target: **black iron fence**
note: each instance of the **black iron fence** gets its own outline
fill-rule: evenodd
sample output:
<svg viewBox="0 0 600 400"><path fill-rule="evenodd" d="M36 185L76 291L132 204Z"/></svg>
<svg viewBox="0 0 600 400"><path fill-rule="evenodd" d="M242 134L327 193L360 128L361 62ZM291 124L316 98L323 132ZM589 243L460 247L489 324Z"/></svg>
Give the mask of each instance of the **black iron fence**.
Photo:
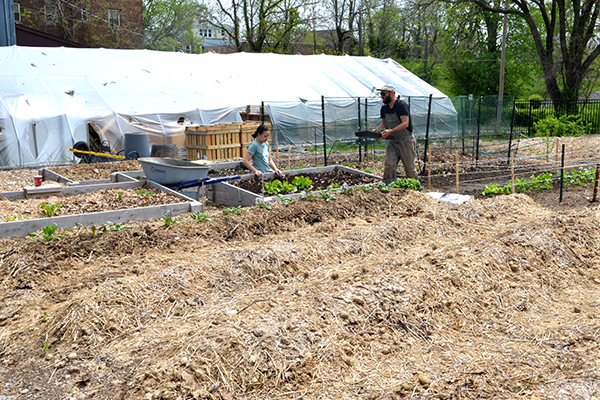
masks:
<svg viewBox="0 0 600 400"><path fill-rule="evenodd" d="M520 132L527 132L528 137L536 134L535 129L535 123L548 117L552 117L559 118L563 116L571 116L579 118L583 126L586 126L586 134L595 134L600 133L600 100L582 100L564 100L558 101L546 100L515 101L515 116L514 125Z"/></svg>

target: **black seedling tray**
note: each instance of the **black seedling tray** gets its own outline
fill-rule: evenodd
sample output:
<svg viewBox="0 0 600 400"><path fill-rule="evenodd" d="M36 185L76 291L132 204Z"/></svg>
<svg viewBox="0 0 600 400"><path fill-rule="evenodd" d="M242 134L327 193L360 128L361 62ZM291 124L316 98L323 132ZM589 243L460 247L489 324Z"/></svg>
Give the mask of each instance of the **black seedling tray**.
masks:
<svg viewBox="0 0 600 400"><path fill-rule="evenodd" d="M355 136L363 138L367 138L380 139L382 134L380 132L368 131L357 131L359 132L355 132Z"/></svg>

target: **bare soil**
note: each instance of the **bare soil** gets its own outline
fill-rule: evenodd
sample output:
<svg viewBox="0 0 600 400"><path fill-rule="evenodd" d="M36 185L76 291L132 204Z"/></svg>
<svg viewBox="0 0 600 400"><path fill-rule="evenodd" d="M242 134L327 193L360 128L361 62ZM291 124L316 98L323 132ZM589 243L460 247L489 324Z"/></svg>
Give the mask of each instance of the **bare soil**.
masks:
<svg viewBox="0 0 600 400"><path fill-rule="evenodd" d="M600 392L600 309L600 207L590 201L592 188L566 187L560 204L558 189L521 194L480 197L458 206L434 200L424 193L397 189L347 192L330 201L321 198L274 205L270 210L254 207L225 215L220 208L207 207L208 220L202 222L185 215L169 226L161 220L130 223L132 229L94 233L83 227L65 233L64 239L47 242L39 238L0 239L0 397L8 399L386 399L592 399ZM456 175L447 174L433 184L432 191L455 191ZM382 164L375 161L360 166L377 174ZM508 171L497 168L498 181ZM79 166L80 181L86 175ZM420 181L427 188L427 176Z"/></svg>

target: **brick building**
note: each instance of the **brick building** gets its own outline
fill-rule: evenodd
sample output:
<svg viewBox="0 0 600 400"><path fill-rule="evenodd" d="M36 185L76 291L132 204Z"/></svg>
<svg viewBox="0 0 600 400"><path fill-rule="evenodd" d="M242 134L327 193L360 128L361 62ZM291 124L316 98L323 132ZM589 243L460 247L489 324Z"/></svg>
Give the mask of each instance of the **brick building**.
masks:
<svg viewBox="0 0 600 400"><path fill-rule="evenodd" d="M24 26L91 47L140 49L144 47L143 30L142 0L14 0L15 22Z"/></svg>

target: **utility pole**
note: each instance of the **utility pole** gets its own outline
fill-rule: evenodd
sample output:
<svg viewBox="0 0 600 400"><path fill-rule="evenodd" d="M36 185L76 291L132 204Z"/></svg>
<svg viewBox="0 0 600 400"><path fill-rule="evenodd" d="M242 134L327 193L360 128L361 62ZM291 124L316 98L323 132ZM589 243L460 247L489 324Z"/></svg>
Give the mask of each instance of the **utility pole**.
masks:
<svg viewBox="0 0 600 400"><path fill-rule="evenodd" d="M14 9L13 0L4 0L0 6L0 46L11 46L16 45L16 33L15 28Z"/></svg>
<svg viewBox="0 0 600 400"><path fill-rule="evenodd" d="M501 61L499 81L499 93L497 115L497 129L499 130L501 126L503 102L504 88L505 59L505 52L507 33L507 16L506 11L503 20L503 30L501 50ZM505 0L505 11L508 10L509 4L509 0Z"/></svg>

